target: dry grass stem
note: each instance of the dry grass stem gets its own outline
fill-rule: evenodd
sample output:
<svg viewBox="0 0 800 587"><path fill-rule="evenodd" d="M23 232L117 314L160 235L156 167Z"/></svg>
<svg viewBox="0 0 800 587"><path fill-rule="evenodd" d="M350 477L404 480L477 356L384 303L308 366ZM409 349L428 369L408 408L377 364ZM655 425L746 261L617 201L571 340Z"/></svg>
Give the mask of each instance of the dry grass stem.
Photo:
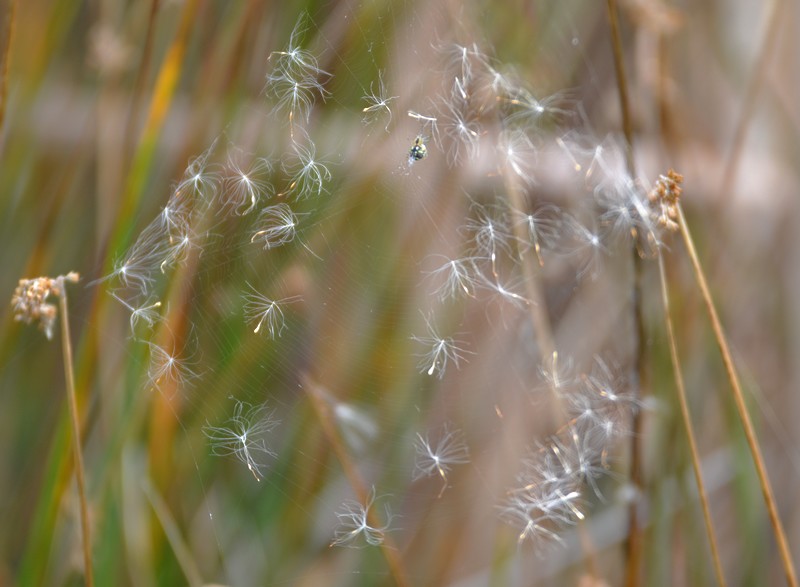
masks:
<svg viewBox="0 0 800 587"><path fill-rule="evenodd" d="M79 501L83 552L86 584L91 587L94 583L93 576L91 550L91 536L83 457L81 445L81 428L76 391L66 289L66 282L76 283L79 279L78 273L72 272L66 275L54 278L46 277L20 280L11 300L15 320L27 323L36 323L50 340L59 310L47 300L52 297L58 298L61 317L62 348L72 437L73 453Z"/></svg>
<svg viewBox="0 0 800 587"><path fill-rule="evenodd" d="M8 83L8 72L11 53L11 49L16 23L16 16L17 0L10 0L8 7L5 30L5 37L2 48L2 60L0 63L0 131L2 130L5 117L7 103Z"/></svg>
<svg viewBox="0 0 800 587"><path fill-rule="evenodd" d="M676 206L681 233L691 260L698 285L701 291L717 343L721 352L727 375L731 383L734 401L745 432L746 440L754 461L764 499L777 544L788 585L797 587L797 576L785 532L779 516L774 496L755 430L748 411L739 379L722 325L717 313L709 287L681 206L679 201Z"/></svg>
<svg viewBox="0 0 800 587"><path fill-rule="evenodd" d="M92 546L83 457L81 445L81 429L74 377L72 346L70 336L69 317L65 281L65 277L59 277L60 287L59 300L62 324L61 328L64 359L65 376L67 385L67 392L71 421L75 467L79 496L81 524L83 540L83 550L86 585L92 587L94 583L92 566L91 547ZM66 276L71 281L77 281L77 274L69 274L74 277Z"/></svg>
<svg viewBox="0 0 800 587"><path fill-rule="evenodd" d="M681 415L686 431L694 474L697 486L707 533L711 550L713 565L718 585L724 587L726 584L719 554L719 550L711 516L707 493L703 479L700 457L689 410L687 398L672 320L671 321L669 295L663 256L659 250L658 261L662 301L666 331L670 349L671 362L674 374Z"/></svg>
<svg viewBox="0 0 800 587"><path fill-rule="evenodd" d="M356 500L361 504L367 504L371 502L370 493L337 430L330 412L330 408L317 384L306 374L302 379L302 383L307 392L324 433L339 461L347 479L356 496ZM398 550L390 536L383 535L380 548L385 557L396 584L400 587L410 587L410 583ZM374 528L382 528L387 521L378 519L375 508L365 508L368 524Z"/></svg>
<svg viewBox="0 0 800 587"><path fill-rule="evenodd" d="M635 177L635 163L633 153L633 127L628 94L628 86L616 0L607 0L607 10L611 32L611 39L625 142L625 156L628 172L631 178ZM641 395L645 357L644 340L645 331L642 304L642 291L643 269L637 243L632 246L632 259L634 275L632 290L632 300L636 337L634 342L635 364L635 375L634 389ZM639 499L632 499L629 509L627 551L626 586L633 587L639 584L639 568L642 555L642 535L639 526L638 513ZM642 423L640 411L635 411L632 415L632 433L630 439L630 481L638 493L642 485L640 448L639 444Z"/></svg>

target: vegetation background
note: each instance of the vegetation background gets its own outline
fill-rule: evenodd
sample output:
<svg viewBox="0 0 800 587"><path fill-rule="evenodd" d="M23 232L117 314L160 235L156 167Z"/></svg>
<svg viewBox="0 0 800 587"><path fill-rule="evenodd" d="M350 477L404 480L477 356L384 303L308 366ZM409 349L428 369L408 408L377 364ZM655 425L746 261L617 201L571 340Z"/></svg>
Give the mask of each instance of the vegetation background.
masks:
<svg viewBox="0 0 800 587"><path fill-rule="evenodd" d="M655 260L643 260L644 338L637 340L632 301L632 255L604 246L601 261L555 246L545 265L543 302L558 352L576 382L604 360L629 381L639 343L644 350L639 433L602 449L606 474L581 496L582 521L557 525L562 544L531 544L501 516L515 478L561 423L540 395L549 356L529 328L528 303L471 283L467 297L447 303L436 295L436 254L456 259L486 210L513 224L504 164L488 141L505 136L495 126L439 138L414 113L445 112L460 74L451 46L475 47L535 92L551 116L537 128L535 149L519 177L528 203L587 216L588 168L572 169L576 149L555 141L568 138L591 154L622 126L607 3L570 0L487 2L356 1L292 2L6 0L2 5L2 116L0 140L0 291L9 301L19 278L80 272L82 281L68 288L92 537L93 572L97 585L391 585L520 585L622 585L629 565L626 544L631 499L638 502L643 550L637 577L645 585L706 585L715 581L671 370ZM794 559L800 552L798 508L800 385L800 210L797 197L800 148L800 8L796 3L630 0L619 6L636 160L644 186L672 167L685 175L683 202L742 378ZM0 317L0 585L70 585L83 583L82 545L60 342L20 323L6 304ZM731 585L780 585L783 575L752 464L682 240L664 237L673 319L725 574ZM220 171L241 152L266 158L263 183L297 210L304 227L287 246L271 249L250 241L256 228L245 216L200 214L193 228L204 242L161 266L149 291L162 302L159 322L131 327L117 278L91 284L109 273L166 205L195 159L206 153ZM277 424L266 427L259 471L214 452L207 433L233 416L238 401L265 408ZM291 120L270 80L294 30L326 74ZM428 478L415 469L415 442L456 429L468 447L469 461ZM298 299L285 307L286 325L280 336L257 336L242 311L249 289ZM380 540L340 546L343 503L363 500L372 492ZM296 145L307 139L332 175L319 192L287 196L299 163ZM426 320L459 343L463 360L429 374L425 357ZM517 240L509 235L502 268L523 292ZM390 111L363 120L382 80ZM158 372L158 348L185 361L179 371ZM641 454L640 488L630 481L631 446ZM411 165L408 151L421 134L429 153ZM504 107L491 99L475 118ZM546 226L577 234L564 219Z"/></svg>

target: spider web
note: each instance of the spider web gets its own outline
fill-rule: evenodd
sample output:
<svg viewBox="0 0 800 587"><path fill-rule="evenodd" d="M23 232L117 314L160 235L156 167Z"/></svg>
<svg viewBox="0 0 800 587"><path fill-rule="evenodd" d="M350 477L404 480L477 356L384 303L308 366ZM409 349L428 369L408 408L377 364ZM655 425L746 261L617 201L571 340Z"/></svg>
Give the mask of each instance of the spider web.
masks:
<svg viewBox="0 0 800 587"><path fill-rule="evenodd" d="M330 443L323 420L333 428L388 525L366 533L368 545L379 545L387 534L405 549L438 548L449 539L426 534L437 524L467 529L457 511L469 502L473 524L498 526L497 508L534 436L523 432L530 425L542 427L534 394L542 352L527 315L538 302L525 290L521 256L533 250L557 292L551 300L562 311L572 300L557 288L572 287L595 268L593 256L564 238L564 219L557 213L571 204L561 196L536 200L532 189L548 192L543 170L553 161L581 197L608 168L590 175L597 156L569 132L581 115L577 102L553 89L568 85L568 71L556 77L543 59L549 88L533 91L532 84L494 53L492 39L503 22L473 6L450 10L436 3L341 2L318 13L283 14L275 18L289 25L269 49L261 105L246 109L197 152L160 207L162 212L143 230L102 285L118 298L121 317L130 328L128 355L139 365L128 394L148 393L177 422L171 459L176 488L191 488L185 533L199 553L210 535L220 566L206 560L202 572L230 584L293 583L331 542L359 543L338 527L337 510L344 502L352 519L354 490L339 456L319 448ZM472 447L472 462L460 455L452 469L436 465L432 480L415 476L415 438L458 430ZM365 548L357 561L337 553L337 573L379 583L390 576L379 549ZM560 50L577 68L584 58L571 12L544 3L536 12L542 18L562 19ZM465 544L470 552L483 550L482 562L457 565L454 576L490 568L493 537L489 535ZM525 193L525 210L514 209L500 194L513 186ZM453 262L468 258L463 279L447 286ZM522 247L515 226L524 219L534 231ZM425 144L427 155L418 161L408 155L416 140ZM242 413L263 417L269 410L270 426L242 420ZM261 436L248 441L238 435L250 427ZM425 577L422 567L409 570L417 583ZM603 163L618 166L611 147ZM256 450L243 456L236 439ZM588 347L582 364L590 365L594 347ZM514 60L513 43L502 47ZM287 546L275 547L288 534Z"/></svg>

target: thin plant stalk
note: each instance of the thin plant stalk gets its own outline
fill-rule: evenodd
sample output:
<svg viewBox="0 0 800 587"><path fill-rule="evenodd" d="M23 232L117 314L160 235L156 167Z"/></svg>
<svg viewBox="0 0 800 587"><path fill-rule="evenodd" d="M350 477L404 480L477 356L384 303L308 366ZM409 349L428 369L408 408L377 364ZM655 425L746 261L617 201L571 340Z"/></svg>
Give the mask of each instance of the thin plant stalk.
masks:
<svg viewBox="0 0 800 587"><path fill-rule="evenodd" d="M619 96L621 110L623 134L626 140L626 163L631 177L635 177L635 168L633 154L633 145L632 141L633 129L628 92L627 79L624 62L617 6L616 0L607 0L607 8L611 33L612 48Z"/></svg>
<svg viewBox="0 0 800 587"><path fill-rule="evenodd" d="M640 398L643 377L645 358L645 349L644 344L645 334L642 301L642 289L643 273L642 260L634 243L632 251L634 278L632 300L636 335L635 342L635 360L633 390ZM638 510L639 506L638 499L634 498L631 502L629 508L629 515L627 551L628 561L625 585L629 587L634 587L639 584L639 576L638 571L642 554L642 533L640 528ZM642 487L642 466L640 450L640 439L642 435L642 416L640 410L635 410L631 417L630 454L630 481L637 491Z"/></svg>
<svg viewBox="0 0 800 587"><path fill-rule="evenodd" d="M63 276L60 280L60 291L59 300L62 324L61 330L66 384L71 421L74 457L80 509L85 578L87 587L94 586L91 552L91 536L89 519L83 456L81 446L81 430L76 393L70 332L66 289Z"/></svg>
<svg viewBox="0 0 800 587"><path fill-rule="evenodd" d="M798 587L797 577L786 535L779 515L773 492L756 434L745 401L738 375L734 366L731 353L706 280L682 207L678 202L677 207L679 225L709 317L711 321L713 331L720 350L726 371L732 387L734 401L743 427L747 443L751 452L758 476L760 485L781 558L788 585Z"/></svg>
<svg viewBox="0 0 800 587"><path fill-rule="evenodd" d="M12 41L16 23L16 16L17 0L11 0L8 6L6 31L5 38L2 49L2 62L0 62L0 130L2 130L4 121L7 102L8 86L8 73L11 51Z"/></svg>
<svg viewBox="0 0 800 587"><path fill-rule="evenodd" d="M619 21L616 0L607 0L607 9L611 34L611 42L616 75L625 144L626 165L631 178L635 177L635 163L633 153L633 129ZM644 321L642 303L642 288L643 272L642 261L636 243L632 248L634 278L633 283L632 298L636 337L634 342L635 356L634 389L640 394L645 359L644 338ZM634 587L639 584L639 569L642 552L642 536L638 518L638 501L634 498L629 505L628 538L626 547L627 553L627 565L625 583L626 587ZM642 418L638 410L632 415L632 429L630 451L630 480L633 486L638 489L642 486L642 469L639 442L641 436Z"/></svg>
<svg viewBox="0 0 800 587"><path fill-rule="evenodd" d="M142 490L149 501L158 520L162 527L180 568L183 572L189 587L200 587L204 584L200 570L192 555L191 550L181 535L179 527L171 513L166 502L149 480L144 479L142 483Z"/></svg>
<svg viewBox="0 0 800 587"><path fill-rule="evenodd" d="M556 351L553 333L547 314L539 275L533 262L525 262L522 247L518 245L518 252L522 265L526 295L531 303L527 304L532 326L540 352L542 360L550 359ZM509 177L510 173L506 172L503 175L505 189L512 209L522 211L526 209L523 197L518 185ZM524 226L514 222L513 229L517 243L525 242ZM557 421L562 421L564 412L560 395L554 391L553 396L558 412Z"/></svg>
<svg viewBox="0 0 800 587"><path fill-rule="evenodd" d="M711 550L713 565L719 587L725 587L726 584L720 559L718 546L709 507L707 494L703 478L699 453L689 409L673 325L670 314L670 306L666 275L663 257L659 250L658 261L662 302L672 365L674 374L681 414L686 431L694 474L697 486L707 533Z"/></svg>
<svg viewBox="0 0 800 587"><path fill-rule="evenodd" d="M768 73L767 63L772 55L777 44L778 32L781 23L782 7L787 3L780 0L771 0L767 6L760 46L747 87L740 116L735 127L732 143L732 147L724 166L720 192L725 198L731 192L737 172L741 167L740 160L749 124L752 120L758 95Z"/></svg>
<svg viewBox="0 0 800 587"><path fill-rule="evenodd" d="M532 326L539 348L541 358L545 360L556 359L557 353L552 328L546 311L545 300L542 288L538 263L525 260L525 253L520 244L526 240L523 226L518 223L513 223L514 238L518 244L517 250L522 266L526 295L529 301L528 308ZM588 572L594 577L600 577L597 563L596 550L584 524L579 521L578 528L581 547L586 555ZM524 199L517 184L506 170L502 175L512 210L525 210ZM566 412L561 394L551 385L553 417L560 431L563 427Z"/></svg>
<svg viewBox="0 0 800 587"><path fill-rule="evenodd" d="M150 99L145 123L136 146L134 157L128 172L127 183L118 212L119 221L112 234L110 250L122 249L122 245L130 236L127 229L129 223L128 219L133 216L142 194L155 156L155 144L175 95L191 33L195 28L200 0L188 0L183 6L178 28L161 64Z"/></svg>
<svg viewBox="0 0 800 587"><path fill-rule="evenodd" d="M343 443L334 424L329 408L316 384L309 376L302 376L303 387L307 390L313 408L319 420L324 433L340 463L351 487L356 495L358 501L363 504L367 503L369 498L369 492L366 485ZM398 587L410 587L409 579L399 555L399 551L389 536L385 535L380 547L386 559L390 570ZM369 508L366 513L369 524L374 527L378 527L382 525L374 508Z"/></svg>
<svg viewBox="0 0 800 587"><path fill-rule="evenodd" d="M155 26L159 7L159 0L151 0L144 42L140 61L132 92L131 103L124 134L126 154L125 160L129 162L136 142L134 138L135 129L138 122L144 86L150 70L150 64L154 41Z"/></svg>

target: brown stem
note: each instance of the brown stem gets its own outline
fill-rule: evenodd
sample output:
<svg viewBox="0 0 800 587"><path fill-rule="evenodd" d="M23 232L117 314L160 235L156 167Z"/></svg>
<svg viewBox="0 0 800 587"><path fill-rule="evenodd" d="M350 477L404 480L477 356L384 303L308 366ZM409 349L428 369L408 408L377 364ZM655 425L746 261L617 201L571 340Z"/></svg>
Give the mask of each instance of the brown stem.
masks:
<svg viewBox="0 0 800 587"><path fill-rule="evenodd" d="M160 523L174 554L179 566L183 572L189 587L201 587L205 584L198 566L193 557L190 548L181 535L180 530L165 500L146 476L141 485L143 491Z"/></svg>
<svg viewBox="0 0 800 587"><path fill-rule="evenodd" d="M13 35L15 29L17 0L11 0L8 9L7 23L5 39L2 49L2 62L0 65L0 130L2 130L4 121L7 101L8 73Z"/></svg>
<svg viewBox="0 0 800 587"><path fill-rule="evenodd" d="M607 0L607 9L611 33L612 48L619 96L625 145L626 165L631 178L635 178L635 163L633 153L633 129L625 67L616 0ZM642 383L645 359L644 336L644 321L642 303L642 290L643 268L637 244L632 247L634 278L632 297L636 336L634 343L635 351L635 374L634 388L639 395ZM627 546L627 564L625 586L634 587L639 584L639 569L642 552L642 537L638 519L638 500L634 498L629 507L629 528ZM642 485L642 468L639 443L642 425L641 415L637 410L633 415L630 452L631 458L630 474L631 482L638 491Z"/></svg>
<svg viewBox="0 0 800 587"><path fill-rule="evenodd" d="M778 0L772 0L767 8L764 31L760 47L747 88L741 114L736 125L732 141L732 147L723 169L723 176L720 191L721 199L727 199L733 186L746 136L746 132L755 110L756 99L764 81L767 71L766 65L776 45L777 33L778 28L781 23L779 8L786 4Z"/></svg>
<svg viewBox="0 0 800 587"><path fill-rule="evenodd" d="M518 244L518 253L523 271L524 283L528 304L529 315L539 349L540 357L543 361L557 361L557 351L542 289L540 268L542 264L541 257L536 261L525 259L526 255L520 244L527 240L524 228L521 223L514 223L513 228L515 239ZM600 577L595 547L584 523L578 523L578 530L581 544L587 559L587 568L592 577ZM502 174L507 195L512 209L522 211L526 210L524 199L517 182L511 176L507 169ZM562 395L555 386L551 386L553 417L560 433L572 423L563 424L566 412Z"/></svg>
<svg viewBox="0 0 800 587"><path fill-rule="evenodd" d="M662 302L674 376L677 389L682 418L685 428L690 449L692 465L700 499L707 533L711 549L713 563L718 585L722 587L726 586L717 543L701 468L700 458L690 414L677 346L670 311L669 295L663 257L659 250L658 257Z"/></svg>
<svg viewBox="0 0 800 587"><path fill-rule="evenodd" d="M607 7L611 32L611 37L613 54L621 111L623 132L626 140L626 163L631 177L635 177L635 168L633 155L632 142L633 127L628 94L627 79L624 62L622 45L616 0L607 0Z"/></svg>
<svg viewBox="0 0 800 587"><path fill-rule="evenodd" d="M83 458L81 446L81 428L79 419L73 367L73 360L70 334L66 288L64 277L59 277L59 298L62 326L61 330L66 384L71 421L76 477L78 487L80 510L86 585L90 587L94 586L91 553L91 540Z"/></svg>
<svg viewBox="0 0 800 587"><path fill-rule="evenodd" d="M369 493L367 486L357 469L343 443L333 422L329 406L317 384L307 375L303 375L302 383L307 392L322 427L323 431L339 461L358 501L362 504L368 503ZM387 534L380 546L396 583L400 587L410 587L410 583L399 555L399 550ZM379 527L383 525L374 508L369 508L366 513L368 523L373 527Z"/></svg>
<svg viewBox="0 0 800 587"><path fill-rule="evenodd" d="M628 540L626 545L627 557L627 564L625 586L634 587L639 584L639 570L642 553L643 539L639 521L639 504L638 493L643 486L640 441L642 434L642 419L641 410L634 410L632 417L630 441L630 481L637 492L629 507L628 534ZM634 274L634 280L632 297L636 336L635 343L635 365L633 387L634 393L641 398L641 391L645 360L645 353L644 342L645 338L643 309L642 304L642 287L643 273L642 260L634 244L632 251Z"/></svg>
<svg viewBox="0 0 800 587"><path fill-rule="evenodd" d="M701 265L682 208L678 202L677 207L680 229L691 260L698 285L700 289L711 321L714 334L722 355L725 368L732 387L734 401L744 429L746 440L752 455L769 517L778 546L788 585L798 587L797 578L784 528L779 517L777 507L757 437L745 401L738 375L735 369L729 347Z"/></svg>
<svg viewBox="0 0 800 587"><path fill-rule="evenodd" d="M529 314L535 338L539 347L540 360L549 361L555 356L557 351L552 330L547 312L540 279L540 274L537 270L539 263L525 259L525 254L518 243L518 252L522 267ZM524 199L516 182L511 179L508 170L502 173L507 196L512 210L523 212L526 208ZM564 418L563 402L560 393L553 387L552 392L554 414L554 421L560 424ZM527 241L524 227L519 223L514 223L513 230L516 242L522 243Z"/></svg>
<svg viewBox="0 0 800 587"><path fill-rule="evenodd" d="M522 264L526 294L529 301L528 308L532 324L542 359L549 359L556 350L552 331L546 311L545 301L538 274L534 268L534 262L525 262L521 247L518 251ZM509 172L503 171L503 177L507 195L512 209L522 212L526 209L525 202L517 184L509 178ZM519 244L527 241L524 227L519 223L514 223L513 227L514 235Z"/></svg>
<svg viewBox="0 0 800 587"><path fill-rule="evenodd" d="M155 22L159 7L159 0L151 0L151 5L148 17L147 29L143 45L142 54L132 93L131 104L124 135L126 154L125 161L130 160L137 141L134 140L134 132L138 121L141 105L143 90L149 73L155 28Z"/></svg>

